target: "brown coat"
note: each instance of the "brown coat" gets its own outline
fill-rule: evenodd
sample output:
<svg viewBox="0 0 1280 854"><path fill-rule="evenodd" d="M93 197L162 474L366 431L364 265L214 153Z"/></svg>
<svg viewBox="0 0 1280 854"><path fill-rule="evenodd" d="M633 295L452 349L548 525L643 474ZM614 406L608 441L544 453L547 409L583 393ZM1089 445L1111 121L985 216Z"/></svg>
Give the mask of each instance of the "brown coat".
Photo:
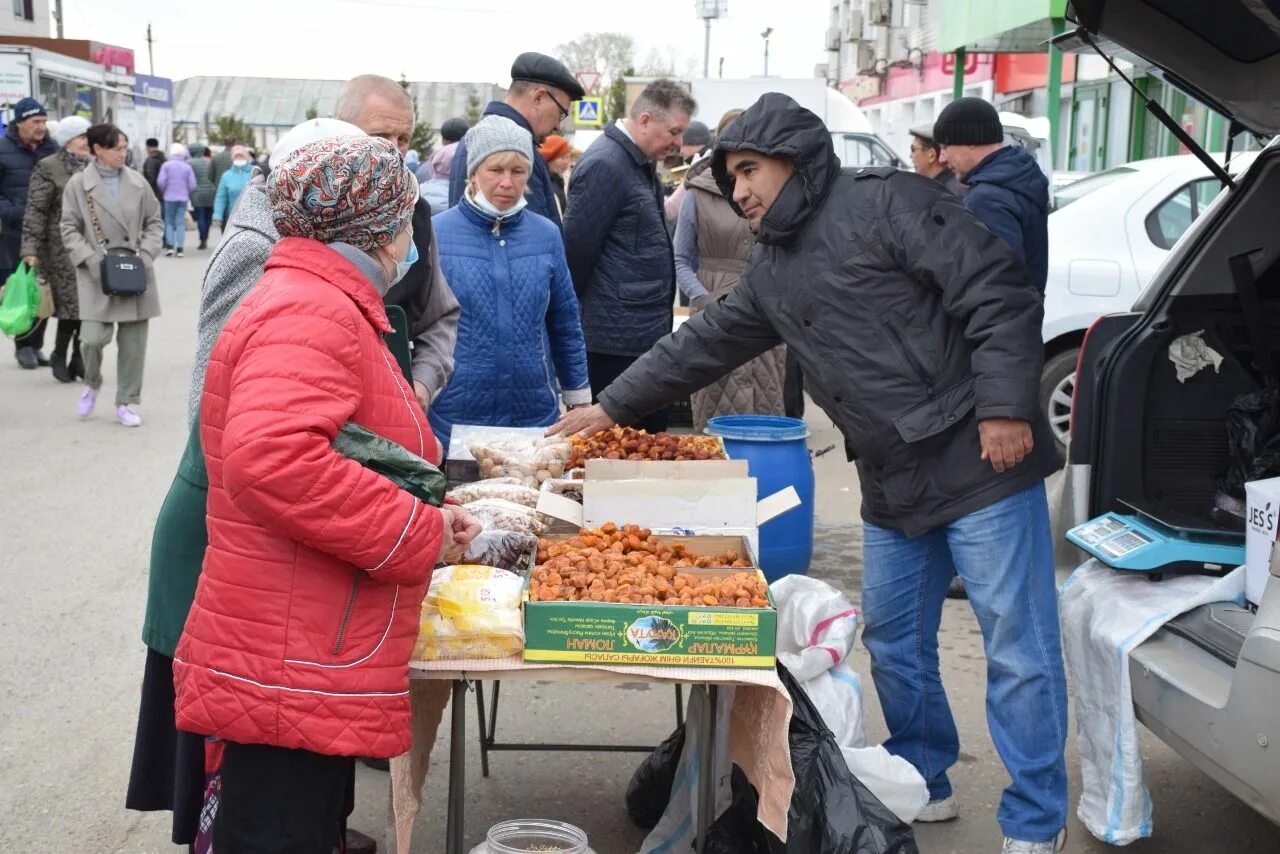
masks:
<svg viewBox="0 0 1280 854"><path fill-rule="evenodd" d="M54 302L54 316L61 319L78 320L78 288L75 268L68 258L61 235L62 198L67 184L73 175L82 170L84 166L64 150L40 160L32 174L23 222L20 257L37 257L38 274L50 285Z"/></svg>
<svg viewBox="0 0 1280 854"><path fill-rule="evenodd" d="M709 298L699 298L698 303L719 299L737 286L755 242L745 220L738 216L721 194L713 178L708 158L693 169L686 183L694 199L697 213L698 257L697 276L709 293ZM692 395L695 430L701 431L712 417L733 414L784 415L785 347L776 347ZM695 312L704 306L695 304Z"/></svg>
<svg viewBox="0 0 1280 854"><path fill-rule="evenodd" d="M64 192L61 231L67 254L76 271L81 319L110 323L127 322L160 316L160 301L155 283L154 260L161 248L164 228L159 204L150 186L138 172L128 168L122 168L118 198L111 198L96 167L92 165L70 179ZM100 261L104 254L95 235L89 208L91 197L108 248L125 247L138 251L146 269L147 291L140 297L107 296L103 293L100 282Z"/></svg>

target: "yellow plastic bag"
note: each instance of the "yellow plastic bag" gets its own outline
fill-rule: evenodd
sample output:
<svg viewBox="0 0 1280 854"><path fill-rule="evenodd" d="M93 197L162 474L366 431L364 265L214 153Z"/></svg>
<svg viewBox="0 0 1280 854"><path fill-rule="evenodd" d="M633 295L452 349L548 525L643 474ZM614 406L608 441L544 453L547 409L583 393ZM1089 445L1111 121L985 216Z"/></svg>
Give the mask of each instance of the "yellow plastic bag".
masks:
<svg viewBox="0 0 1280 854"><path fill-rule="evenodd" d="M504 658L522 651L524 639L520 606L522 579L513 573L492 567L464 565L442 568L436 571L421 609L419 634L413 654L414 660L443 660Z"/></svg>

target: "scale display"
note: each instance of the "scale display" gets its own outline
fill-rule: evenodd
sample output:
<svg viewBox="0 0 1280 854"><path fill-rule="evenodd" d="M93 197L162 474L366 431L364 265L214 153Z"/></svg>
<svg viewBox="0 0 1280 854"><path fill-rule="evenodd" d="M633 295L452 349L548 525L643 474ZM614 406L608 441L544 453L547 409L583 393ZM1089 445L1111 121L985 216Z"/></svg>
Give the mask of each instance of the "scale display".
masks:
<svg viewBox="0 0 1280 854"><path fill-rule="evenodd" d="M1069 541L1112 568L1147 573L1154 581L1166 575L1189 574L1224 575L1245 561L1244 532L1191 529L1170 526L1140 511L1133 514L1109 513L1068 531L1066 536Z"/></svg>

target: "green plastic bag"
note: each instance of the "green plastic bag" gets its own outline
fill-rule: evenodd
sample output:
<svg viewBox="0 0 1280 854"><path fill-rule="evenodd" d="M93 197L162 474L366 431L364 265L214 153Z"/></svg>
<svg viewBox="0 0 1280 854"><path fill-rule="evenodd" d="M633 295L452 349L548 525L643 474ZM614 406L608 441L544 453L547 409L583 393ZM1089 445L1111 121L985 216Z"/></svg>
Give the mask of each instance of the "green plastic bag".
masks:
<svg viewBox="0 0 1280 854"><path fill-rule="evenodd" d="M40 292L35 273L24 261L20 263L6 283L3 297L0 301L0 331L15 338L30 331L37 319L40 302Z"/></svg>
<svg viewBox="0 0 1280 854"><path fill-rule="evenodd" d="M348 421L340 430L333 443L335 451L389 479L401 489L434 506L441 507L446 491L446 477L438 468L396 443L382 437L357 424Z"/></svg>

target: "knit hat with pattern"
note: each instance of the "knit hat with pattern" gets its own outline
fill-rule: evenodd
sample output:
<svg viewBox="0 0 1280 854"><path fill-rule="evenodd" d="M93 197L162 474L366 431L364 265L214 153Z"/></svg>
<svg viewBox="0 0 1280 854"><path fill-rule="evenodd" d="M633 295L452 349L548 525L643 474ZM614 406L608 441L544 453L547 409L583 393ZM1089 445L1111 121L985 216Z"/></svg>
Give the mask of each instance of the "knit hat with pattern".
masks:
<svg viewBox="0 0 1280 854"><path fill-rule="evenodd" d="M266 191L274 223L281 235L309 238L325 243L344 242L367 252L391 242L412 213L418 196L418 184L394 145L383 139L369 136L328 139L299 148L275 166L267 180Z"/></svg>
<svg viewBox="0 0 1280 854"><path fill-rule="evenodd" d="M510 151L523 155L532 165L533 157L533 146L531 134L511 120L497 115L490 115L484 117L468 131L463 141L467 155L467 177L472 176L479 167L488 157L499 152Z"/></svg>

